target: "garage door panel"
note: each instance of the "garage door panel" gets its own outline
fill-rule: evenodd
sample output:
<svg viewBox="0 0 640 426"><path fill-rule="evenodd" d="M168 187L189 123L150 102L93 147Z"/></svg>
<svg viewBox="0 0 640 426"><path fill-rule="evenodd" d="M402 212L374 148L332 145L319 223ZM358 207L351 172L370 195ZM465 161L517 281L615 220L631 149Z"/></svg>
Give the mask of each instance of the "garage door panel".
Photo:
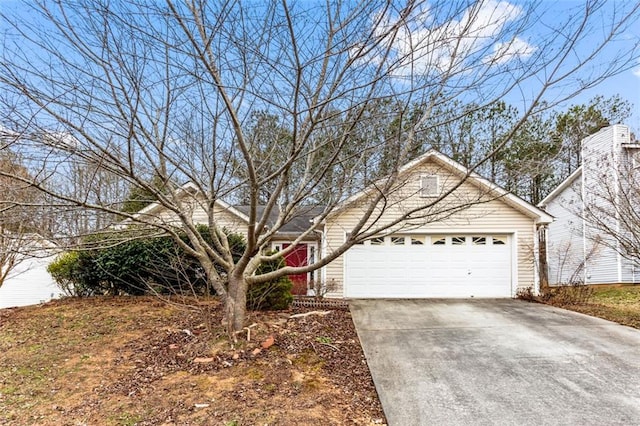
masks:
<svg viewBox="0 0 640 426"><path fill-rule="evenodd" d="M489 237L486 244L473 245L471 236L467 236L467 245L451 245L451 236L447 240L447 245L416 245L394 246L390 245L372 246L357 246L349 250L345 256L345 296L353 298L382 297L397 298L457 297L511 297L511 250L509 242L503 245L491 245Z"/></svg>

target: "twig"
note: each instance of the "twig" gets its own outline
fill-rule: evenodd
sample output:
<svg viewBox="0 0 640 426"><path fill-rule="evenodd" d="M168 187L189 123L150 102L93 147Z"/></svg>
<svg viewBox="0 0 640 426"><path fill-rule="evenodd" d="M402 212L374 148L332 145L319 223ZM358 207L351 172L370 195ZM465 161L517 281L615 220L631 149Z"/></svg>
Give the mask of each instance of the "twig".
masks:
<svg viewBox="0 0 640 426"><path fill-rule="evenodd" d="M289 316L289 319L300 318L306 317L308 316L315 315L324 316L331 313L333 311L309 311L311 312L296 314Z"/></svg>
<svg viewBox="0 0 640 426"><path fill-rule="evenodd" d="M339 351L339 348L334 345L330 344L331 343L326 343L318 341L317 343L330 347L336 351Z"/></svg>

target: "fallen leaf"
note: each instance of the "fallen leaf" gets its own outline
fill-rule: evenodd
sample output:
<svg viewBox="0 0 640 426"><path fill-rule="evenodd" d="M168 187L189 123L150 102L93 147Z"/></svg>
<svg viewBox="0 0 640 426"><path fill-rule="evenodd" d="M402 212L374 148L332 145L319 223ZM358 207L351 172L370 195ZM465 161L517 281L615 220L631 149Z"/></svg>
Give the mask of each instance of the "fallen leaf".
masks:
<svg viewBox="0 0 640 426"><path fill-rule="evenodd" d="M261 345L263 349L267 349L271 347L274 344L275 340L273 336L271 334Z"/></svg>

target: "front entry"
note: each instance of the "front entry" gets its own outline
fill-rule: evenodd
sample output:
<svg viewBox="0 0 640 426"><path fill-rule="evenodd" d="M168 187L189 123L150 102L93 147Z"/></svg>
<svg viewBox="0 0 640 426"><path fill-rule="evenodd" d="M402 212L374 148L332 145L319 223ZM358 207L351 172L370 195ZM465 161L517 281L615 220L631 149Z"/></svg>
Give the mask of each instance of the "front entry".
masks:
<svg viewBox="0 0 640 426"><path fill-rule="evenodd" d="M298 244L289 254L285 256L285 262L286 266L296 267L307 266L307 257L308 249L307 244ZM303 274L290 275L287 277L293 282L292 294L297 295L307 295L307 288L308 284L307 273L301 273ZM283 249L290 246L290 244L283 244Z"/></svg>

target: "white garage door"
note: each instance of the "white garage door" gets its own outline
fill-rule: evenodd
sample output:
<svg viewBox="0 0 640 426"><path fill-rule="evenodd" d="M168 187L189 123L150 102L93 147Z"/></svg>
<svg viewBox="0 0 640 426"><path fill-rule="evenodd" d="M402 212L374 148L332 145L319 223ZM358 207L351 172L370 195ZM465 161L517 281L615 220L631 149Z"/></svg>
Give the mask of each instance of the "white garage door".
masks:
<svg viewBox="0 0 640 426"><path fill-rule="evenodd" d="M362 244L353 247L345 254L345 296L352 298L386 298L512 297L512 264L511 237L507 235L473 235L457 234L453 235L410 236L391 236L374 238Z"/></svg>

